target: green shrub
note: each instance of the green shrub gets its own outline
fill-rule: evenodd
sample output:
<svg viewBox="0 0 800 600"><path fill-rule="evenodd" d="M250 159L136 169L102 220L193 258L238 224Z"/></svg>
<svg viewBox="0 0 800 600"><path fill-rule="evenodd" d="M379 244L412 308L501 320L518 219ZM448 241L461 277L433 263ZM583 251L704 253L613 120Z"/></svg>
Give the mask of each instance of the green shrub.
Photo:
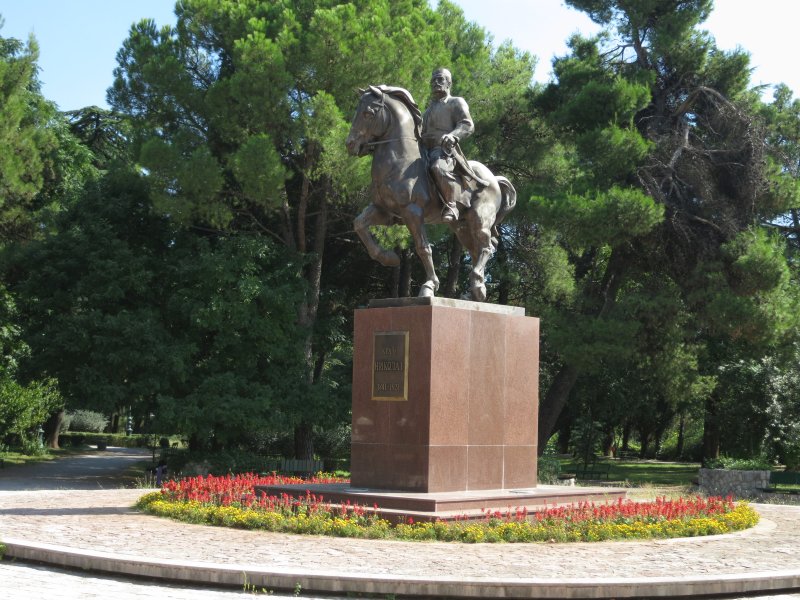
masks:
<svg viewBox="0 0 800 600"><path fill-rule="evenodd" d="M538 482L544 484L550 484L550 485L558 483L558 477L561 471L561 465L559 460L554 456L543 455L538 460Z"/></svg>
<svg viewBox="0 0 800 600"><path fill-rule="evenodd" d="M122 433L118 434L110 434L87 432L70 432L61 433L59 437L59 444L64 447L68 446L75 447L86 445L95 445L100 441L105 441L109 446L133 448L143 448L148 447L148 436L145 435L135 434L128 436Z"/></svg>
<svg viewBox="0 0 800 600"><path fill-rule="evenodd" d="M788 471L800 471L800 445L794 445L787 449L784 453L784 459L787 472Z"/></svg>
<svg viewBox="0 0 800 600"><path fill-rule="evenodd" d="M765 457L760 457L748 459L722 457L718 459L707 462L707 468L735 470L769 470L773 467Z"/></svg>
<svg viewBox="0 0 800 600"><path fill-rule="evenodd" d="M69 430L81 432L92 432L99 433L104 431L108 425L109 421L107 417L100 413L94 411L84 410L77 410L75 411L68 411L64 419L69 419Z"/></svg>
<svg viewBox="0 0 800 600"><path fill-rule="evenodd" d="M19 436L21 452L26 455L31 456L42 456L47 454L48 450L40 442L37 436L29 434Z"/></svg>

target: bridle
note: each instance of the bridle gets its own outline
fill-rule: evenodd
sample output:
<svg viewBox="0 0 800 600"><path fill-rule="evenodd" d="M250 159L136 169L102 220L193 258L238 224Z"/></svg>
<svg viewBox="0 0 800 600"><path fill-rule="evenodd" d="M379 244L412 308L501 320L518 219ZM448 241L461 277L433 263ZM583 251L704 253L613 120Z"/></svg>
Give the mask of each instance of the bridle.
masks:
<svg viewBox="0 0 800 600"><path fill-rule="evenodd" d="M369 142L367 142L363 145L368 149L373 149L377 146L398 141L406 140L419 141L416 137L403 136ZM377 106L377 110L374 110L373 115L377 117L382 112L386 109L385 94L380 95L380 101L377 105L371 105L367 110L373 109L373 106ZM386 113L388 121L385 130L386 132L390 129L393 119L392 112L387 110ZM370 95L375 95L373 91Z"/></svg>

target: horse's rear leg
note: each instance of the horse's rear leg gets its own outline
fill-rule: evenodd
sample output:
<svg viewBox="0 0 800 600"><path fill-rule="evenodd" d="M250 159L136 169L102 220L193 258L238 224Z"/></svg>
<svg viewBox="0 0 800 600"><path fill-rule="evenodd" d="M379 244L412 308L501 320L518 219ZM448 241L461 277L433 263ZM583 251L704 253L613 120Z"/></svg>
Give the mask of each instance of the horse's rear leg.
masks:
<svg viewBox="0 0 800 600"><path fill-rule="evenodd" d="M485 269L488 262L494 253L495 247L492 241L491 231L487 226L481 229L473 232L473 238L474 244L470 251L473 264L473 268L470 274L470 290L473 301L484 302L486 298Z"/></svg>
<svg viewBox="0 0 800 600"><path fill-rule="evenodd" d="M372 204L370 204L364 209L354 221L354 229L365 246L371 258L379 262L384 266L395 267L400 265L400 259L396 252L382 248L368 228L371 226L380 225L391 225L393 218L387 211Z"/></svg>

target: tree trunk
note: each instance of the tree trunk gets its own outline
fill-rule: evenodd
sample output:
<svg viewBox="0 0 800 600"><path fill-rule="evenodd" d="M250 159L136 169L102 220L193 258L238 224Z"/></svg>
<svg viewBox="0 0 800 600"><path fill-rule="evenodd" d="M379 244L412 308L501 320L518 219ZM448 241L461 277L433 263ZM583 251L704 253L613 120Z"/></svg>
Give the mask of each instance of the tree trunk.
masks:
<svg viewBox="0 0 800 600"><path fill-rule="evenodd" d="M58 412L51 414L43 426L45 438L45 444L47 448L59 450L59 438L61 425L65 417L65 410L61 408Z"/></svg>
<svg viewBox="0 0 800 600"><path fill-rule="evenodd" d="M571 430L568 426L559 430L558 441L558 450L560 454L568 454L570 448Z"/></svg>
<svg viewBox="0 0 800 600"><path fill-rule="evenodd" d="M538 441L538 450L539 456L543 453L548 441L553 434L559 416L565 406L579 374L579 370L569 365L564 365L557 374L549 388L543 401L540 406Z"/></svg>
<svg viewBox="0 0 800 600"><path fill-rule="evenodd" d="M448 254L448 267L446 276L440 293L444 297L455 298L457 294L457 288L463 257L463 246L456 236L452 234L451 239L450 250Z"/></svg>
<svg viewBox="0 0 800 600"><path fill-rule="evenodd" d="M707 398L705 405L703 441L703 449L702 462L704 465L711 461L719 458L720 452L720 435L717 400L712 395Z"/></svg>
<svg viewBox="0 0 800 600"><path fill-rule="evenodd" d="M622 437L622 451L630 451L630 445L631 427L630 422L625 422L623 426Z"/></svg>
<svg viewBox="0 0 800 600"><path fill-rule="evenodd" d="M401 265L391 268L391 277L387 297L392 298L400 298L399 292L402 266L402 255L399 248L395 247L395 251L401 258Z"/></svg>
<svg viewBox="0 0 800 600"><path fill-rule="evenodd" d="M615 456L614 441L614 429L612 425L605 431L602 443L602 447L604 455L608 457L612 457Z"/></svg>
<svg viewBox="0 0 800 600"><path fill-rule="evenodd" d="M555 377L540 406L538 445L539 455L543 452L547 442L552 435L559 415L566 404L570 393L576 382L580 373L576 367L565 363ZM620 249L615 248L612 252L601 284L594 289L585 300L587 306L600 304L600 308L596 315L599 320L607 316L616 302L616 295L622 283L627 261L626 257ZM586 252L591 255L591 250ZM590 310L585 314L591 314Z"/></svg>
<svg viewBox="0 0 800 600"><path fill-rule="evenodd" d="M305 275L308 285L305 298L299 309L298 322L306 331L306 337L304 341L304 354L308 385L313 386L316 382L315 375L322 372L322 368L318 368L314 361L313 334L319 307L324 248L327 232L327 212L328 208L327 191L320 193L318 212L316 216L313 237L312 259L308 265ZM313 457L313 440L310 434L311 423L306 415L294 431L296 458ZM304 180L298 217L298 250L304 255L307 251L307 238L305 234L305 223L310 191ZM302 454L297 454L299 448Z"/></svg>
<svg viewBox="0 0 800 600"><path fill-rule="evenodd" d="M685 413L682 411L680 414L679 422L678 437L676 451L676 457L679 461L683 455L684 451L685 437Z"/></svg>
<svg viewBox="0 0 800 600"><path fill-rule="evenodd" d="M650 437L651 435L650 431L640 431L640 445L641 443L639 459L646 459L649 448Z"/></svg>
<svg viewBox="0 0 800 600"><path fill-rule="evenodd" d="M190 452L195 452L206 449L204 447L203 441L198 434L195 432L189 435L188 444L188 448Z"/></svg>
<svg viewBox="0 0 800 600"><path fill-rule="evenodd" d="M411 297L412 270L413 262L415 255L408 250L403 250L400 255L401 257L401 262L399 276L398 293L398 297Z"/></svg>
<svg viewBox="0 0 800 600"><path fill-rule="evenodd" d="M303 460L310 460L314 458L313 429L310 423L306 422L302 422L295 427L294 436L294 448L295 458Z"/></svg>
<svg viewBox="0 0 800 600"><path fill-rule="evenodd" d="M499 236L496 254L495 256L501 275L498 287L498 304L503 305L508 305L510 297L511 287L511 282L508 276L507 266L508 262L508 253L503 238Z"/></svg>
<svg viewBox="0 0 800 600"><path fill-rule="evenodd" d="M570 451L571 437L574 420L569 411L563 411L559 416L556 426L556 430L558 435L558 452L561 454L568 454Z"/></svg>

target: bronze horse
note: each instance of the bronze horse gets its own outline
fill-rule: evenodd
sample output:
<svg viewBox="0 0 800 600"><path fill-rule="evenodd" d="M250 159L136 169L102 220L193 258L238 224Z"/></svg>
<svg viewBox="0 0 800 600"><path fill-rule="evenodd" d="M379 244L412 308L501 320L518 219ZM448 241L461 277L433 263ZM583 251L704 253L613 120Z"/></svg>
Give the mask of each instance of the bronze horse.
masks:
<svg viewBox="0 0 800 600"><path fill-rule="evenodd" d="M427 279L420 289L419 296L433 296L439 287L424 223L441 223L441 204L433 184L429 179L426 160L419 147L421 114L409 92L402 88L383 86L372 86L362 92L346 143L350 155L362 156L372 152L372 201L354 221L354 227L371 257L385 266L398 266L401 260L394 251L381 247L370 231L369 226L390 225L402 220L413 236L416 251L424 266ZM470 208L461 211L461 219L448 224L471 256L470 293L471 299L482 302L486 300L485 267L497 247L498 226L516 204L516 191L506 177L495 176L481 163L470 161L470 166L479 177L489 182L488 186L472 190Z"/></svg>

